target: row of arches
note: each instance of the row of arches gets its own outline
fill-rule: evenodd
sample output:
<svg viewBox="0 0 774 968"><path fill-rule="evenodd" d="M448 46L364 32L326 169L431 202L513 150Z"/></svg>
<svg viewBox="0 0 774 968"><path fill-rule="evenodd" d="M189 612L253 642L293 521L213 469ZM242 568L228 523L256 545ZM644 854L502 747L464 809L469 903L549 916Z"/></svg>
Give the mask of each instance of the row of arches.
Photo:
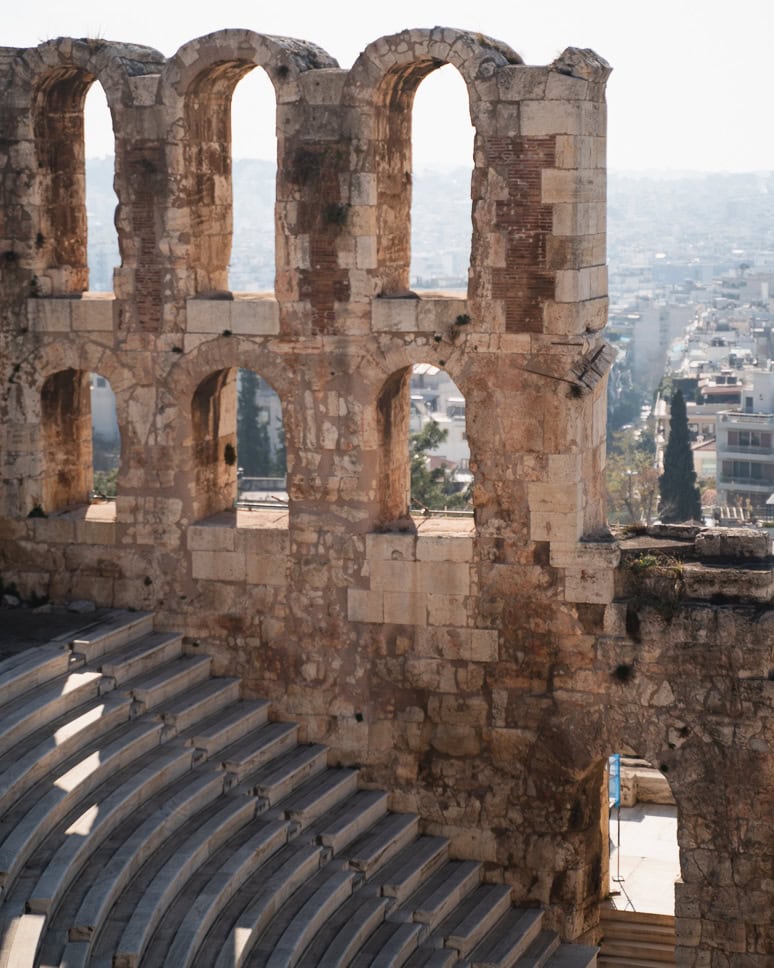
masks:
<svg viewBox="0 0 774 968"><path fill-rule="evenodd" d="M274 88L277 107L278 155L291 169L298 155L284 151L299 135L286 136L287 127L304 123L304 110L319 111L305 103L315 84L303 80L319 69L337 70L336 62L314 45L229 29L189 43L168 61L151 49L93 41L51 42L19 54L10 84L29 89L31 126L25 137L34 145L36 163L30 172L37 186L31 257L43 295L79 292L88 289L83 163L83 111L86 94L96 80L104 89L116 139L117 222L121 265L135 268L148 258L154 240L145 237L158 214L169 221L164 230L186 247L192 277L187 295L227 289L233 210L231 191L231 101L239 82L257 67L262 68ZM407 233L412 163L411 117L419 82L446 63L455 66L467 97L467 114L476 127L480 110L480 71L490 78L499 65L522 62L505 44L462 32L434 29L382 39L366 49L345 77L338 107L342 129L349 127L354 156L359 156L358 175L376 178L375 195L366 204L376 204L377 265L382 293L405 291L409 282ZM154 101L167 107L156 129L136 138L131 106ZM360 123L342 121L347 111L363 115ZM173 214L163 205L175 193ZM154 199L154 206L141 208L146 195Z"/></svg>
<svg viewBox="0 0 774 968"><path fill-rule="evenodd" d="M287 466L286 433L281 400L274 387L254 370L229 367L212 372L197 385L191 400L192 462L194 466L196 518L205 518L237 506L260 506L266 503L287 502ZM470 509L471 474L467 441L465 398L454 382L440 368L425 364L404 369L386 382L378 401L379 424L382 446L383 517L400 518L410 507L425 512ZM109 379L98 373L69 368L55 372L44 381L41 392L42 486L37 508L47 514L67 512L92 500L113 499L121 485L122 423Z"/></svg>
<svg viewBox="0 0 774 968"><path fill-rule="evenodd" d="M409 286L424 289L466 290L471 244L470 191L473 151L473 129L470 124L466 92L460 75L447 65L427 77L418 88L411 110L413 147L419 143L419 156L427 157L429 120L442 101L445 120L443 138L434 137L433 152L439 157L448 145L448 154L458 158L462 150L469 158L467 165L442 165L443 187L438 186L438 176L415 164L411 182L403 187L410 193L411 228ZM274 290L276 234L275 229L276 138L274 94L265 71L256 67L238 80L231 98L230 162L222 174L231 181L230 213L225 214L232 224L229 259L227 265L227 289L233 292L270 292ZM85 219L68 218L74 232L84 231L87 239L85 271L88 291L108 292L113 290L113 271L121 262L114 215L119 201L114 189L115 161L111 115L102 86L96 79L89 88L84 101L83 150L74 153L73 166L84 157L85 197ZM51 213L51 226L59 223L56 211Z"/></svg>

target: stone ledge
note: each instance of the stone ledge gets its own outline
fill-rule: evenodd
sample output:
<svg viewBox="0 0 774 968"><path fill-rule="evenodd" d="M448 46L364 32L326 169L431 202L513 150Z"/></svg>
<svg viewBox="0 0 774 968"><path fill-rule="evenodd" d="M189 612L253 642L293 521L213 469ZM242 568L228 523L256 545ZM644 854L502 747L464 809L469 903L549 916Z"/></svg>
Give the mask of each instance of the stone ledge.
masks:
<svg viewBox="0 0 774 968"><path fill-rule="evenodd" d="M230 298L196 298L187 300L187 332L193 334L221 334L227 331L235 335L277 335L279 331L279 304L272 294L237 294Z"/></svg>
<svg viewBox="0 0 774 968"><path fill-rule="evenodd" d="M27 303L27 319L30 332L37 333L85 332L113 332L113 307L116 299L113 293L87 292L78 297L46 297L28 298Z"/></svg>
<svg viewBox="0 0 774 968"><path fill-rule="evenodd" d="M372 301L372 332L435 332L453 325L458 317L467 315L467 297L449 295L439 296L422 295L418 297L396 298L377 298Z"/></svg>

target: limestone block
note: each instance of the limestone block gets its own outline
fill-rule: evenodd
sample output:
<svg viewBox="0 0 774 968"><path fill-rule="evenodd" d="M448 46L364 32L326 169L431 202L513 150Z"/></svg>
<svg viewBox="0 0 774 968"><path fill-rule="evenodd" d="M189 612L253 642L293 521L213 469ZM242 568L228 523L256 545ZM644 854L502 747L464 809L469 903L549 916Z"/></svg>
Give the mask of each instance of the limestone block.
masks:
<svg viewBox="0 0 774 968"><path fill-rule="evenodd" d="M465 657L475 662L497 662L499 658L499 634L497 630L481 629L474 629L471 634L470 639L469 654Z"/></svg>
<svg viewBox="0 0 774 968"><path fill-rule="evenodd" d="M245 335L275 335L279 333L279 306L276 299L264 297L258 298L250 298L240 297L230 303L230 325L223 327L230 329L234 334Z"/></svg>
<svg viewBox="0 0 774 968"><path fill-rule="evenodd" d="M422 626L427 625L427 597L423 594L414 594L406 592L384 591L384 622L388 624L404 624Z"/></svg>
<svg viewBox="0 0 774 968"><path fill-rule="evenodd" d="M72 301L71 318L72 331L103 332L113 332L113 311L115 299L112 293L88 293L81 299Z"/></svg>
<svg viewBox="0 0 774 968"><path fill-rule="evenodd" d="M695 550L698 556L703 559L724 558L729 559L764 560L769 556L771 540L767 532L741 528L715 528L700 532L695 538Z"/></svg>
<svg viewBox="0 0 774 968"><path fill-rule="evenodd" d="M416 590L439 595L453 595L462 596L469 595L471 590L471 570L469 564L460 562L435 561L416 563L416 569L412 575Z"/></svg>
<svg viewBox="0 0 774 968"><path fill-rule="evenodd" d="M369 622L382 623L384 619L384 593L350 588L347 592L347 615L350 622Z"/></svg>
<svg viewBox="0 0 774 968"><path fill-rule="evenodd" d="M347 76L347 71L336 68L319 68L313 71L309 71L301 75L298 80L299 89L307 103L317 105L338 105L341 101L344 83Z"/></svg>
<svg viewBox="0 0 774 968"><path fill-rule="evenodd" d="M427 595L428 624L432 625L465 627L468 623L468 617L465 597L457 596L433 594Z"/></svg>
<svg viewBox="0 0 774 968"><path fill-rule="evenodd" d="M233 527L219 527L208 524L204 525L194 524L188 530L188 551L234 551L236 540Z"/></svg>
<svg viewBox="0 0 774 968"><path fill-rule="evenodd" d="M351 205L356 206L376 206L378 197L377 194L377 182L376 175L372 173L361 173L353 173L351 177L350 198Z"/></svg>
<svg viewBox="0 0 774 968"><path fill-rule="evenodd" d="M416 539L416 560L430 562L446 561L457 562L471 562L473 558L473 537L461 537L445 535L431 536L419 535Z"/></svg>
<svg viewBox="0 0 774 968"><path fill-rule="evenodd" d="M539 511L530 511L530 536L533 541L557 541L564 544L575 542L580 538L582 531L582 524L580 515L557 512L551 513Z"/></svg>
<svg viewBox="0 0 774 968"><path fill-rule="evenodd" d="M54 518L36 518L30 519L33 523L33 528L35 540L44 543L59 543L72 544L75 539L75 522L69 519L52 517Z"/></svg>
<svg viewBox="0 0 774 968"><path fill-rule="evenodd" d="M455 324L457 317L467 313L467 300L463 299L434 298L423 295L420 299L417 316L417 330L424 332L446 331Z"/></svg>
<svg viewBox="0 0 774 968"><path fill-rule="evenodd" d="M531 512L537 512L570 514L576 511L580 506L582 499L583 487L582 482L554 484L548 484L542 481L530 482L527 488L529 508Z"/></svg>
<svg viewBox="0 0 774 968"><path fill-rule="evenodd" d="M378 534L366 534L366 555L369 560L389 560L394 559L408 561L414 560L416 556L415 551L416 535L407 533L403 534L392 533Z"/></svg>
<svg viewBox="0 0 774 968"><path fill-rule="evenodd" d="M555 168L542 170L541 193L542 201L547 204L562 203L597 202L606 202L606 187L604 170L600 169L588 170L563 170Z"/></svg>
<svg viewBox="0 0 774 968"><path fill-rule="evenodd" d="M28 327L31 333L71 332L71 308L74 300L50 298L35 298L27 300L27 311Z"/></svg>
<svg viewBox="0 0 774 968"><path fill-rule="evenodd" d="M287 583L287 570L286 561L272 557L267 556L245 555L246 572L245 579L249 584L258 584L279 587L284 587Z"/></svg>
<svg viewBox="0 0 774 968"><path fill-rule="evenodd" d="M550 563L552 567L565 568L581 568L585 567L614 569L618 566L620 559L620 548L617 542L611 541L583 541L566 545L560 542L552 542L550 553Z"/></svg>
<svg viewBox="0 0 774 968"><path fill-rule="evenodd" d="M128 79L129 88L131 92L132 102L136 107L148 107L155 104L159 86L160 74L147 74L145 75L130 76Z"/></svg>
<svg viewBox="0 0 774 968"><path fill-rule="evenodd" d="M548 67L538 67L523 65L507 65L499 68L497 75L499 98L504 101L522 101L526 99L536 100L544 97L550 73Z"/></svg>
<svg viewBox="0 0 774 968"><path fill-rule="evenodd" d="M355 242L355 264L358 269L373 269L377 267L377 250L376 239L373 235L356 237Z"/></svg>
<svg viewBox="0 0 774 968"><path fill-rule="evenodd" d="M565 575L565 599L569 602L596 604L609 604L614 598L614 575L612 569L581 568L583 569L567 569Z"/></svg>
<svg viewBox="0 0 774 968"><path fill-rule="evenodd" d="M682 574L686 595L691 598L708 599L720 595L727 598L738 597L741 601L754 602L769 602L774 594L774 574L771 570L757 571L737 567L725 568L706 568L699 564L685 563Z"/></svg>
<svg viewBox="0 0 774 968"><path fill-rule="evenodd" d="M372 301L372 330L376 332L411 332L416 331L419 300L413 298L399 299L381 299L377 298Z"/></svg>
<svg viewBox="0 0 774 968"><path fill-rule="evenodd" d="M580 202L576 203L554 203L553 208L553 234L560 236L578 236L603 234L606 230L606 205L601 202Z"/></svg>
<svg viewBox="0 0 774 968"><path fill-rule="evenodd" d="M186 303L187 317L187 333L204 333L213 334L220 333L231 328L231 300L188 299Z"/></svg>
<svg viewBox="0 0 774 968"><path fill-rule="evenodd" d="M246 566L245 555L237 552L215 551L195 551L192 555L192 574L194 579L217 581L243 581L246 573Z"/></svg>
<svg viewBox="0 0 774 968"><path fill-rule="evenodd" d="M589 81L584 78L572 76L554 71L549 71L545 97L549 99L583 100L587 98L589 91Z"/></svg>
<svg viewBox="0 0 774 968"><path fill-rule="evenodd" d="M116 545L116 522L104 521L75 521L75 541L85 545Z"/></svg>
<svg viewBox="0 0 774 968"><path fill-rule="evenodd" d="M605 266L592 266L574 270L557 270L556 275L556 293L555 297L557 302L574 302L587 300L607 295L607 272Z"/></svg>

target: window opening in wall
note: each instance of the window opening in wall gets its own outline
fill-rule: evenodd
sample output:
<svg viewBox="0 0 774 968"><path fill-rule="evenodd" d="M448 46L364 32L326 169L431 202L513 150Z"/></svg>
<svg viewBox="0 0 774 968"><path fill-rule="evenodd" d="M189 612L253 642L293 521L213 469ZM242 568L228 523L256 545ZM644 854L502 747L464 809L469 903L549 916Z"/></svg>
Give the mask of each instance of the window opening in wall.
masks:
<svg viewBox="0 0 774 968"><path fill-rule="evenodd" d="M276 99L272 83L263 69L255 68L239 81L233 93L231 106L232 128L232 154L233 238L228 273L229 289L241 292L273 292L275 275L275 219L274 215L276 176Z"/></svg>
<svg viewBox="0 0 774 968"><path fill-rule="evenodd" d="M86 96L84 118L87 231L87 252L90 291L109 292L113 290L113 270L120 262L117 234L114 221L118 201L113 186L115 164L112 122L104 90L96 80L91 86Z"/></svg>
<svg viewBox="0 0 774 968"><path fill-rule="evenodd" d="M472 514L472 498L471 493L473 478L469 464L470 455L466 430L466 403L463 394L445 371L430 364L423 363L413 366L410 380L409 453L411 500L411 512L423 514Z"/></svg>
<svg viewBox="0 0 774 968"><path fill-rule="evenodd" d="M115 515L115 497L121 445L116 418L115 399L109 381L99 374L67 368L46 378L41 393L41 425L43 452L43 468L41 484L41 508L47 515L77 512L92 519L111 520Z"/></svg>
<svg viewBox="0 0 774 968"><path fill-rule="evenodd" d="M468 92L464 81L456 69L448 65L435 71L422 81L415 95L412 116L413 128L412 141L413 163L411 223L411 259L410 282L412 289L467 292L471 247L471 177L473 165L474 130L470 122Z"/></svg>
<svg viewBox="0 0 774 968"><path fill-rule="evenodd" d="M664 916L674 916L674 885L681 877L677 833L677 809L666 775L638 756L620 755L610 757L608 766L609 846L610 901L612 909ZM667 948L674 948L673 931ZM618 769L621 781L616 785L615 774ZM647 959L648 955L643 951L642 958Z"/></svg>
<svg viewBox="0 0 774 968"><path fill-rule="evenodd" d="M237 373L237 507L244 508L287 505L286 459L285 440L281 403L277 392L256 373L250 370L240 369Z"/></svg>
<svg viewBox="0 0 774 968"><path fill-rule="evenodd" d="M93 470L92 503L100 503L114 500L116 496L117 482L120 460L121 442L117 418L115 396L109 381L99 374L94 373L90 375L90 397L92 432L92 464Z"/></svg>

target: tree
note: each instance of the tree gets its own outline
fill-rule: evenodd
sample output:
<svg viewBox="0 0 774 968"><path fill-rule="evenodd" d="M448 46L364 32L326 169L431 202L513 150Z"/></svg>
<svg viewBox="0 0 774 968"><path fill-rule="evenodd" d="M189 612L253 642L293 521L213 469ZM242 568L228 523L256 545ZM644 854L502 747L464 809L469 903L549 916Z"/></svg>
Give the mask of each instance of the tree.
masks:
<svg viewBox="0 0 774 968"><path fill-rule="evenodd" d="M664 455L664 471L659 480L661 518L664 523L671 523L692 520L701 520L701 505L689 436L686 406L681 390L677 390L672 397L671 404L670 433Z"/></svg>
<svg viewBox="0 0 774 968"><path fill-rule="evenodd" d="M431 420L417 433L410 436L409 446L412 501L425 508L432 509L463 508L468 504L467 496L460 491L448 472L444 467L430 469L427 454L446 440L448 431L440 427L436 421Z"/></svg>
<svg viewBox="0 0 774 968"><path fill-rule="evenodd" d="M655 464L655 447L651 431L646 427L638 435L632 430L623 430L614 433L607 456L606 475L608 502L608 517L611 522L625 524L644 522L651 523L654 517L659 489L659 476Z"/></svg>
<svg viewBox="0 0 774 968"><path fill-rule="evenodd" d="M238 389L237 412L237 453L239 463L246 477L261 477L272 476L272 450L268 428L265 420L257 405L257 393L260 387L260 378L252 370L241 370Z"/></svg>

